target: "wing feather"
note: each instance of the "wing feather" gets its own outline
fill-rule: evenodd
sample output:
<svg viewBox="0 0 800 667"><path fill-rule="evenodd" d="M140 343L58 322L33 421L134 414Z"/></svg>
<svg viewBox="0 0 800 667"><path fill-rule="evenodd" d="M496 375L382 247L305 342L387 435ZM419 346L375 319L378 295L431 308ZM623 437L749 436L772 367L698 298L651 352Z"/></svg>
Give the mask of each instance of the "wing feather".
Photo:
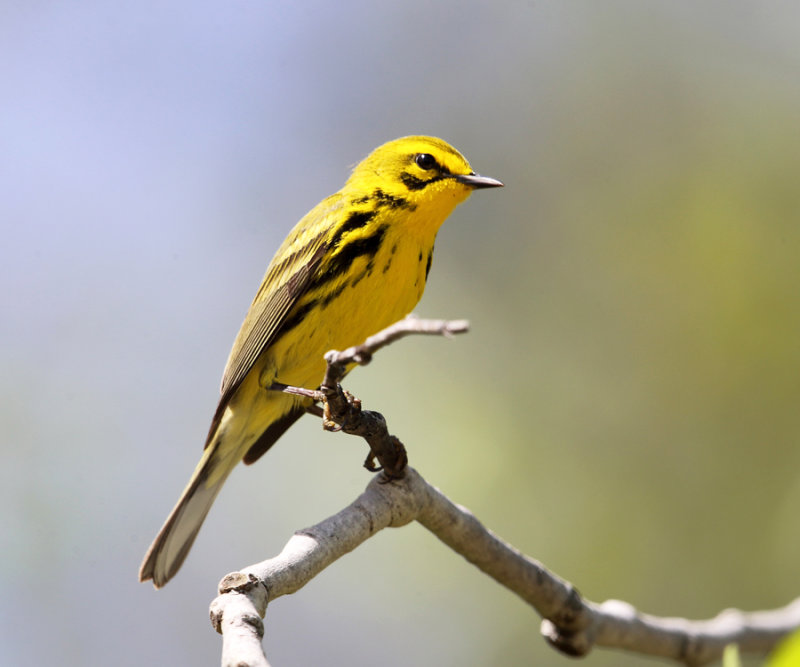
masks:
<svg viewBox="0 0 800 667"><path fill-rule="evenodd" d="M341 206L341 199L335 195L324 200L300 221L278 250L250 307L230 353L222 379L220 400L210 428L206 446L210 443L230 399L252 368L261 354L276 338L290 310L302 297L316 273L328 248L328 241L331 225L324 218L334 215ZM320 230L316 235L310 235L309 230Z"/></svg>
<svg viewBox="0 0 800 667"><path fill-rule="evenodd" d="M250 370L261 353L273 340L288 312L304 293L307 286L326 250L326 244L323 242L314 247L311 255L298 260L300 265L280 286L253 302L235 342L224 373L221 388L221 400L225 400L233 393Z"/></svg>

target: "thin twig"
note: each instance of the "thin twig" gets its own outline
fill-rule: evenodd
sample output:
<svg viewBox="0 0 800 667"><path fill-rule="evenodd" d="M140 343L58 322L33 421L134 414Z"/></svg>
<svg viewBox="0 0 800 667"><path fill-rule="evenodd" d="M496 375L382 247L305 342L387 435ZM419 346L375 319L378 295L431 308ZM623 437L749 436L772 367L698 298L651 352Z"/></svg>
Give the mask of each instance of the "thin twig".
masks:
<svg viewBox="0 0 800 667"><path fill-rule="evenodd" d="M405 318L369 337L362 344L348 348L342 351L331 350L324 356L330 368L334 366L346 366L352 363L363 365L368 364L375 353L382 348L408 335L433 335L451 338L458 334L468 332L470 323L466 320L421 319L411 314ZM338 382L344 377L327 374L322 384L330 386Z"/></svg>
<svg viewBox="0 0 800 667"><path fill-rule="evenodd" d="M367 365L378 350L406 336L413 335L436 335L450 338L457 334L467 332L470 324L465 320L430 320L409 316L368 338L364 343L341 351L331 350L325 356L327 364L324 378L319 389L313 390L276 383L270 388L286 393L302 396L323 404L323 428L332 431L341 431L364 438L371 449L363 465L371 472L383 471L386 479L396 479L402 477L408 461L406 450L401 441L389 433L384 418L380 413L361 409L361 402L343 389L339 385L353 364Z"/></svg>

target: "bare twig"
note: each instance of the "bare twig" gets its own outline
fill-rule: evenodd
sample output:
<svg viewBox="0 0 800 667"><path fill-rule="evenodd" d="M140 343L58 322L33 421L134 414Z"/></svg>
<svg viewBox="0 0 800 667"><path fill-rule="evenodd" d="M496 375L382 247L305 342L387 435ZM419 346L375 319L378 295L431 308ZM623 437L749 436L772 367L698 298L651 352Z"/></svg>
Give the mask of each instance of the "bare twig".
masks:
<svg viewBox="0 0 800 667"><path fill-rule="evenodd" d="M351 364L367 365L376 351L408 335L432 335L448 337L467 332L469 328L468 320L441 320L421 319L409 314L404 320L399 321L370 337L362 344L348 348L342 351L329 351L325 356L328 366L322 385L331 387L340 382L346 373L347 367Z"/></svg>
<svg viewBox="0 0 800 667"><path fill-rule="evenodd" d="M398 438L389 434L384 417L380 413L361 409L361 402L340 387L340 383L353 364L366 365L378 350L408 335L435 335L449 337L468 331L469 323L465 320L427 320L409 316L368 338L364 343L340 351L332 350L325 354L327 365L324 379L318 390L280 385L273 385L274 389L287 393L304 396L323 404L323 426L326 430L341 431L364 438L371 449L363 466L372 472L383 471L387 479L402 478L408 460L405 448ZM373 463L377 459L380 465Z"/></svg>
<svg viewBox="0 0 800 667"><path fill-rule="evenodd" d="M381 484L380 476L374 477L363 494L344 510L314 526L296 533L278 556L225 577L220 584L220 596L213 601L210 611L215 628L224 634L227 647L244 640L250 654L255 634L230 636L231 628L252 627L253 610L263 614L262 602L295 592L329 565L385 527L398 527L416 520L456 552L528 603L543 617L542 634L556 649L573 656L587 655L594 646L623 649L637 653L663 657L691 667L698 667L719 659L726 644L736 642L743 653L764 653L800 624L800 598L781 609L749 613L728 609L711 620L700 621L644 615L625 602L610 600L600 604L585 600L569 582L565 581L493 534L466 509L453 503L409 467L404 478ZM246 661L244 654L236 654L236 661L222 664L259 665L264 663ZM251 604L244 607L242 598L254 598Z"/></svg>

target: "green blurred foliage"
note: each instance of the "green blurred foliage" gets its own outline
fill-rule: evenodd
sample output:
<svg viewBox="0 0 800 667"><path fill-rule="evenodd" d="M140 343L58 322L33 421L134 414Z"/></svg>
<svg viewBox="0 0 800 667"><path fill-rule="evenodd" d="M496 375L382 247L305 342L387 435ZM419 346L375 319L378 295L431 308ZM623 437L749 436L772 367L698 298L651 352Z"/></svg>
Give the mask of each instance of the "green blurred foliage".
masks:
<svg viewBox="0 0 800 667"><path fill-rule="evenodd" d="M800 631L796 631L781 642L770 655L766 665L769 667L794 667L800 663Z"/></svg>
<svg viewBox="0 0 800 667"><path fill-rule="evenodd" d="M256 467L235 471L180 576L159 594L134 581L139 560L198 459L226 353L273 249L300 215L343 182L350 165L383 140L417 131L443 136L466 154L477 171L503 179L506 189L472 196L442 228L421 316L470 318L472 332L455 340L406 340L348 378L348 388L386 416L421 473L499 534L571 581L590 599L621 598L650 613L705 618L730 605L750 609L780 607L798 593L800 478L800 187L799 10L787 3L617 2L405 3L401 5L247 4L227 7L134 5L8 5L0 29L6 99L0 132L5 318L2 341L3 496L0 651L10 664L213 664L220 647L204 616L222 574L277 552L291 533L336 511L364 488L363 445L304 419ZM382 664L569 664L540 640L536 613L414 526L379 535L295 595L270 604L265 642L274 665L361 664L380 656ZM652 664L646 658L597 650L584 662L596 666ZM42 615L50 619L46 644L40 637Z"/></svg>

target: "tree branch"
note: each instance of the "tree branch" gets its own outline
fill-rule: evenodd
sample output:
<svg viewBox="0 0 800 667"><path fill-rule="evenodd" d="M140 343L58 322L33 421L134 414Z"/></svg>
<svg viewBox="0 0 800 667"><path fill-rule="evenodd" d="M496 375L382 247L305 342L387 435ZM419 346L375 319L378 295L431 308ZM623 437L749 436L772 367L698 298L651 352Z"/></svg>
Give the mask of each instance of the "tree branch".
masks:
<svg viewBox="0 0 800 667"><path fill-rule="evenodd" d="M324 382L317 391L276 385L275 389L306 396L323 403L323 424L330 430L343 430L366 438L372 451L366 465L376 456L384 469L351 505L314 526L295 533L278 556L225 576L210 610L213 625L223 636L223 666L268 666L261 642L267 602L297 591L328 566L385 527L399 527L416 520L457 553L532 606L543 619L540 630L551 646L570 656L586 656L595 645L671 659L689 667L700 667L720 658L726 645L736 643L742 653L765 653L800 624L800 597L781 609L748 613L729 608L710 620L692 621L681 618L664 618L643 614L626 602L609 600L600 604L584 599L574 586L496 536L465 508L453 503L406 464L405 449L397 438L390 435L381 414L360 409L360 402L341 389L339 382L353 364L367 364L376 350L408 334L450 335L467 330L467 323L406 319L368 339L363 345L325 354L328 364Z"/></svg>
<svg viewBox="0 0 800 667"><path fill-rule="evenodd" d="M304 396L323 404L323 427L330 431L340 431L365 438L370 448L364 466L371 472L383 471L388 479L402 478L408 460L405 448L398 438L389 434L384 417L378 412L362 410L360 401L341 388L340 383L354 364L367 365L378 350L408 335L433 335L449 337L468 331L469 325L466 320L426 320L410 315L368 338L364 343L340 351L332 350L325 354L327 365L324 378L318 390L311 390L279 384L273 385L273 389L292 394ZM380 466L373 464L376 458Z"/></svg>
<svg viewBox="0 0 800 667"><path fill-rule="evenodd" d="M415 519L460 555L531 605L544 619L541 630L548 642L561 652L574 656L585 656L595 645L668 658L690 667L700 667L720 658L725 645L735 642L743 653L765 653L800 624L800 598L781 609L748 613L728 609L711 620L695 621L678 618L662 618L641 613L628 603L612 600L599 604L584 599L573 586L496 536L466 509L453 503L409 467L403 479L386 482L382 476L375 476L364 491L350 506L316 525L295 533L278 556L226 576L219 584L220 595L211 604L212 624L224 636L223 665L267 665L263 653L251 662L254 644L259 642L264 628L252 618L265 614L266 602L297 591L324 569L383 528L404 526ZM254 628L243 634L241 628Z"/></svg>

